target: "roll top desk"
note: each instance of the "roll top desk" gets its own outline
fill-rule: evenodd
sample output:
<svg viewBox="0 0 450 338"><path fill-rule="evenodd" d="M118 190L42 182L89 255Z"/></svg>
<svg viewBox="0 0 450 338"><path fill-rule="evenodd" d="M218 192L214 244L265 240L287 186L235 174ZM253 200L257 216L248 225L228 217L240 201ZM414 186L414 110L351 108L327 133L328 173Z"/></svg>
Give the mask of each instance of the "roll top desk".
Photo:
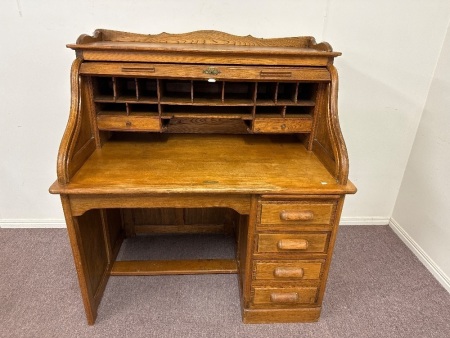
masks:
<svg viewBox="0 0 450 338"><path fill-rule="evenodd" d="M338 77L332 60L339 55L328 43L316 43L312 37L266 39L236 36L214 31L201 31L183 34L142 35L99 29L92 36L81 35L75 44L67 45L77 53L71 72L71 103L69 120L58 153L57 180L50 188L51 193L60 194L88 323L94 324L97 314L97 309L109 277L120 275L195 274L202 273L238 273L243 321L247 323L297 322L317 321L319 317L340 217L345 195L355 193L356 189L348 179L348 158L337 115ZM154 261L142 260L126 261L116 260L121 244L128 237L145 234L154 234L227 233L237 239L235 259L209 259Z"/></svg>

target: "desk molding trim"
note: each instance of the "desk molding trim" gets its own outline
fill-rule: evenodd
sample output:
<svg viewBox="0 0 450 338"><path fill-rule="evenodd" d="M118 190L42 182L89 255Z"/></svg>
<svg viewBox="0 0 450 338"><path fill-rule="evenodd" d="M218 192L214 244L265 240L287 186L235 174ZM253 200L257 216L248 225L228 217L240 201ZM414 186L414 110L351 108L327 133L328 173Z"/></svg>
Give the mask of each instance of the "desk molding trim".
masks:
<svg viewBox="0 0 450 338"><path fill-rule="evenodd" d="M165 260L154 260L148 261L144 260L122 261L118 261L114 262L110 275L115 276L144 276L167 275L205 274L229 274L238 273L238 267L235 259L201 259L199 260L175 260L171 261Z"/></svg>

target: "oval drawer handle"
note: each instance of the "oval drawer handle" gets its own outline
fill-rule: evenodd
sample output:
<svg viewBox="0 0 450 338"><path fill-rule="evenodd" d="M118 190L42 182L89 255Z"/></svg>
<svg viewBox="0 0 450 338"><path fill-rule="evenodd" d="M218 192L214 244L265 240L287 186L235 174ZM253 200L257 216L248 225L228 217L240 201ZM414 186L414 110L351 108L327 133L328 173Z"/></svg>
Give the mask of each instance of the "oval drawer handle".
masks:
<svg viewBox="0 0 450 338"><path fill-rule="evenodd" d="M307 240L305 239L282 239L278 241L277 245L278 249L283 250L305 250L307 249L309 244Z"/></svg>
<svg viewBox="0 0 450 338"><path fill-rule="evenodd" d="M282 267L278 267L276 268L275 268L273 273L274 277L281 278L303 278L304 274L304 272L303 268L292 268Z"/></svg>
<svg viewBox="0 0 450 338"><path fill-rule="evenodd" d="M292 292L290 293L271 293L270 296L270 301L274 303L297 303L299 299L299 296L297 292Z"/></svg>
<svg viewBox="0 0 450 338"><path fill-rule="evenodd" d="M314 216L314 215L313 211L308 210L304 211L286 211L284 210L280 212L280 219L284 221L309 221L313 220Z"/></svg>

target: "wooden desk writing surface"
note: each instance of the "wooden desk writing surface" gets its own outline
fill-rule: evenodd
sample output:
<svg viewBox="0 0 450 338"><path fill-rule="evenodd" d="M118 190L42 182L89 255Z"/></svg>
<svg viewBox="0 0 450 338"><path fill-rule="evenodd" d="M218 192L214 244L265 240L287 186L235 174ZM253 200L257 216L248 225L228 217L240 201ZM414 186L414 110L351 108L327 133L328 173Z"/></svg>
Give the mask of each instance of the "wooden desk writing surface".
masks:
<svg viewBox="0 0 450 338"><path fill-rule="evenodd" d="M333 65L333 58L340 55L326 42L317 44L312 37L260 39L249 36L241 37L214 31L201 31L183 34L144 35L97 29L93 36L81 35L75 44L67 45L77 53L71 72L72 97L69 121L58 153L57 180L50 188L50 193L60 193L88 324L94 324L98 307L109 276L214 273L238 273L243 321L247 323L292 322L315 321L319 319L334 244L345 195L357 191L348 178L348 158L337 115L337 72ZM115 261L123 240L132 235L223 233L236 238L237 250L235 259L152 261Z"/></svg>
<svg viewBox="0 0 450 338"><path fill-rule="evenodd" d="M308 152L302 144L291 138L267 135L250 136L246 135L175 134L171 135L157 135L147 138L112 141L95 151L75 175L66 189L72 193L121 193L125 192L142 193L179 193L188 192L211 193L238 193L243 194L286 193L301 194L313 191L325 193L341 188L312 152Z"/></svg>

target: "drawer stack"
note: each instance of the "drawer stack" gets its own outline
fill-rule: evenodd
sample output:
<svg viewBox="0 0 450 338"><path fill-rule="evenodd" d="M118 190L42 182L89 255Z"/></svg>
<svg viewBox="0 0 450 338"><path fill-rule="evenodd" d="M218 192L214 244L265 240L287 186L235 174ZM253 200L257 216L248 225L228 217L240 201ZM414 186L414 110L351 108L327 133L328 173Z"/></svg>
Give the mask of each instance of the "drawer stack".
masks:
<svg viewBox="0 0 450 338"><path fill-rule="evenodd" d="M251 299L250 308L257 310L273 310L274 316L281 311L297 310L314 308L319 315L326 281L327 259L331 242L334 238L333 233L334 229L333 224L336 212L337 200L308 200L282 201L264 200L259 203L252 263ZM292 321L296 321L294 317Z"/></svg>

